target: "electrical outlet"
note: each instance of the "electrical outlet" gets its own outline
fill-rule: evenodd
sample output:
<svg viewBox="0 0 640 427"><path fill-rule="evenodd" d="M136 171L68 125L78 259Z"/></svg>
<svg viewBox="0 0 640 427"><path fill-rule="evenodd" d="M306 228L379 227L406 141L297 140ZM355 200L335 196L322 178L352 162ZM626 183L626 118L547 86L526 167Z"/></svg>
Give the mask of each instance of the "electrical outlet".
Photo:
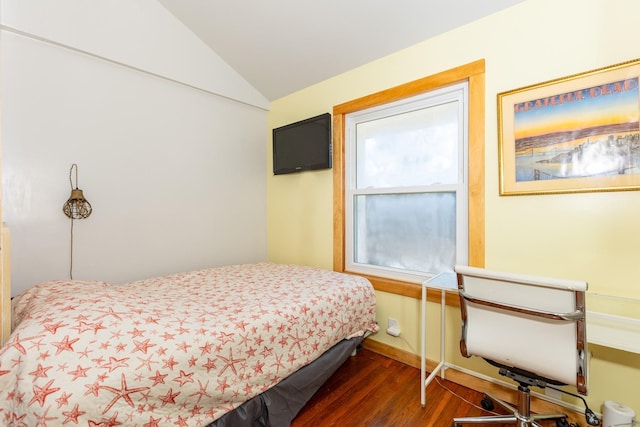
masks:
<svg viewBox="0 0 640 427"><path fill-rule="evenodd" d="M390 329L392 328L399 329L398 326L398 320L393 318L388 318L388 328Z"/></svg>
<svg viewBox="0 0 640 427"><path fill-rule="evenodd" d="M390 335L396 337L400 336L400 330L398 324L398 320L393 318L388 318L388 328L386 332Z"/></svg>

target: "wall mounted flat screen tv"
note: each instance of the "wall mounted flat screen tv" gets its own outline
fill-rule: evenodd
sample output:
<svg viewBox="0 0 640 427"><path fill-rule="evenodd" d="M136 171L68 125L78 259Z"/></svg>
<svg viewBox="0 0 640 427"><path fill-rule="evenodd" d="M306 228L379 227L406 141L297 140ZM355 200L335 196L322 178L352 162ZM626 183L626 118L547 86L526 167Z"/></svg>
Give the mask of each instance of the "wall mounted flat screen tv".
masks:
<svg viewBox="0 0 640 427"><path fill-rule="evenodd" d="M328 169L332 167L331 126L331 116L327 113L313 117L273 129L273 175L285 174L311 170Z"/></svg>

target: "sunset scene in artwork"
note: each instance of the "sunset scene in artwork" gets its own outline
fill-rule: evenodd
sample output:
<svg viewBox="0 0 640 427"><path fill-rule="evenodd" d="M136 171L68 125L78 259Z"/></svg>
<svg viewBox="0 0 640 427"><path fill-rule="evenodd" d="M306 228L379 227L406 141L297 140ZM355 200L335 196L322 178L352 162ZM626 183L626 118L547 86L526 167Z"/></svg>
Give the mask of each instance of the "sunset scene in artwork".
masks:
<svg viewBox="0 0 640 427"><path fill-rule="evenodd" d="M633 78L514 104L514 125L516 168L516 181L571 178L612 174L640 174L640 104L638 78Z"/></svg>

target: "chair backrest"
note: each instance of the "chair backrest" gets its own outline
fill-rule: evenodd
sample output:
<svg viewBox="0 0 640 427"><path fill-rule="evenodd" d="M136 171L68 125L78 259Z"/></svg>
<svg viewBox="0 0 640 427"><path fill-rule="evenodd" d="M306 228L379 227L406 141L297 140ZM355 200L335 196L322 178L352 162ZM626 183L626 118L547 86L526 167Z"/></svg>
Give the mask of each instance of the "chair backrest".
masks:
<svg viewBox="0 0 640 427"><path fill-rule="evenodd" d="M505 365L530 372L540 377L575 386L579 393L587 395L587 350L585 312L585 300L586 282L510 273L464 266L456 266L462 318L461 352L466 358L475 355Z"/></svg>

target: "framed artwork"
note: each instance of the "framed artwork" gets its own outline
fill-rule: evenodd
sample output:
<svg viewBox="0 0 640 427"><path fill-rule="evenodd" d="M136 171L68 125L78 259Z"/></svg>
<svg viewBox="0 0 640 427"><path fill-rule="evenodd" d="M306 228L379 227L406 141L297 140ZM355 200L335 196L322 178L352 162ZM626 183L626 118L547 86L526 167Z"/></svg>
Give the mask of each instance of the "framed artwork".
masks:
<svg viewBox="0 0 640 427"><path fill-rule="evenodd" d="M640 59L631 61L505 92L498 94L498 119L500 195L513 195L634 190L640 189L640 98L639 92Z"/></svg>

